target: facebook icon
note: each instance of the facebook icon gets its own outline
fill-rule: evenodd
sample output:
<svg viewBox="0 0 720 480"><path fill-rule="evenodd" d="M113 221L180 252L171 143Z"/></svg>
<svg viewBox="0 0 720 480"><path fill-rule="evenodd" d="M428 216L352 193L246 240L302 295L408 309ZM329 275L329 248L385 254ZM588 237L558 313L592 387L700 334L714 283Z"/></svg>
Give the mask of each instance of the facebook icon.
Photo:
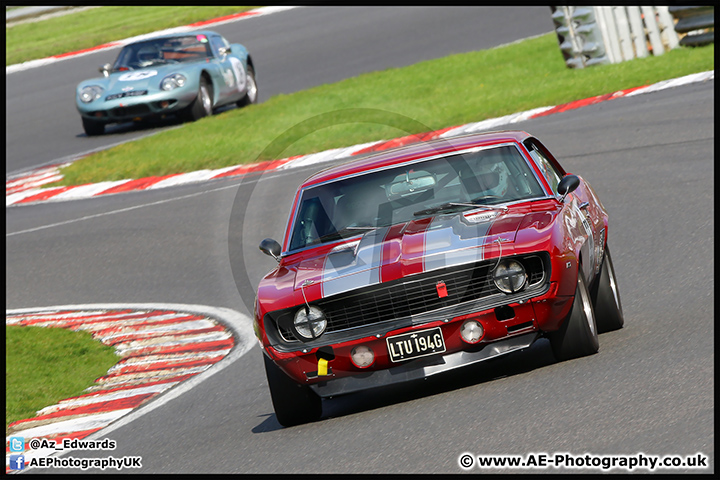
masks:
<svg viewBox="0 0 720 480"><path fill-rule="evenodd" d="M24 455L11 455L10 458L10 468L13 470L23 470L25 467L25 459Z"/></svg>

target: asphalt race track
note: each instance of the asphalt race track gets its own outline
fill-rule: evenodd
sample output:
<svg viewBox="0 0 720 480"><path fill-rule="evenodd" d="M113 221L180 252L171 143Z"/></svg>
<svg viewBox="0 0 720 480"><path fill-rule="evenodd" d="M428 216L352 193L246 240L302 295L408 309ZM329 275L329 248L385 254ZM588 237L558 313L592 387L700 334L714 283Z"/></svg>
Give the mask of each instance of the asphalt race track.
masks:
<svg viewBox="0 0 720 480"><path fill-rule="evenodd" d="M457 53L484 49L552 31L553 24L548 7L525 7L521 9L503 7L481 8L322 8L301 8L266 16L213 27L231 42L246 45L256 65L260 102L280 93L290 93L325 83L332 83L367 72L408 65ZM98 66L115 60L120 47L51 64L41 68L18 72L7 76L6 104L6 174L64 159L157 132L158 128L136 127L130 124L108 126L104 136L89 138L85 136L74 102L74 89L79 82L99 75Z"/></svg>
<svg viewBox="0 0 720 480"><path fill-rule="evenodd" d="M601 335L599 354L567 362L556 362L546 341L537 342L530 350L427 381L325 400L322 421L285 430L275 421L258 346L192 390L107 434L119 445L111 452L72 452L74 458L142 456L143 473L462 473L457 461L462 453L509 455L569 453L573 455L709 455L708 473L714 471L714 194L714 81L611 101L517 124L540 138L570 172L580 174L591 183L610 214L609 237L627 324L622 330ZM281 238L294 190L316 167L151 191L110 195L93 199L6 208L6 308L95 303L180 303L226 307L251 316L254 287L275 262L256 248L263 237ZM216 29L256 51L262 96L293 90L292 69L272 83L271 69L296 68L298 89L340 79L340 75L409 63L466 49L470 21L453 9L431 11L446 22L467 20L466 28L442 28L444 53L380 28L366 32L373 15L413 31L408 18L428 27L433 23L419 12L403 17L368 10L365 17L332 9L325 14L335 21L317 21L320 41L305 23L312 12L301 9L261 18L262 28L248 20ZM30 144L25 132L8 122L8 172L51 161L53 150L60 157L100 146L83 135L79 121L65 122ZM85 71L102 62L97 54L48 66L61 79L54 94L56 114L73 108L71 69ZM529 24L517 30L515 39L552 29L546 7L534 15L509 15L505 9L491 10L499 16L485 27L506 33L510 17ZM379 57L343 64L353 47L343 42L369 34L377 43L382 32L398 44L395 53L375 47ZM13 112L17 75L31 75L31 71L8 76L8 115ZM111 143L147 133L134 131L112 134L97 140ZM317 68L310 65L316 45L334 51L333 57L319 56ZM280 53L288 44L297 47L307 61ZM31 112L19 123L34 123ZM497 33L498 43L512 41ZM474 469L474 473L505 471Z"/></svg>

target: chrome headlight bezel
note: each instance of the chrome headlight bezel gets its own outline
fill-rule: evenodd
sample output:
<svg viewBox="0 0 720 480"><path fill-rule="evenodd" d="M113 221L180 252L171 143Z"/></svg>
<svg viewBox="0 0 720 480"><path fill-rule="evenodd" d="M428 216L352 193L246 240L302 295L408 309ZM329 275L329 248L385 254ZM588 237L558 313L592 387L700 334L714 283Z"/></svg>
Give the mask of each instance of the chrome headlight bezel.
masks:
<svg viewBox="0 0 720 480"><path fill-rule="evenodd" d="M103 88L97 85L84 86L79 92L78 95L79 100L83 103L88 104L96 100L101 98L104 90Z"/></svg>
<svg viewBox="0 0 720 480"><path fill-rule="evenodd" d="M160 84L161 90L166 91L170 91L185 86L187 83L187 78L183 75L179 73L175 73L164 77Z"/></svg>
<svg viewBox="0 0 720 480"><path fill-rule="evenodd" d="M502 292L508 294L516 293L524 289L527 284L528 276L522 263L517 260L511 259L504 259L499 262L492 274L494 285Z"/></svg>
<svg viewBox="0 0 720 480"><path fill-rule="evenodd" d="M328 323L324 313L319 307L312 305L310 306L302 305L295 314L293 324L293 330L300 341L308 341L313 340L321 336L327 328Z"/></svg>

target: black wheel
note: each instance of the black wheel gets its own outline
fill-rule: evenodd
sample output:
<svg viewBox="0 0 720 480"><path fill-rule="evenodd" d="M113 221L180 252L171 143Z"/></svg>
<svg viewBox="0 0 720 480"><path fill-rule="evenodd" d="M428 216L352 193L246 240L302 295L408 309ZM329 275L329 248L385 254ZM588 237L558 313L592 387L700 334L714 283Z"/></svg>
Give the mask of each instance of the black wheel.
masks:
<svg viewBox="0 0 720 480"><path fill-rule="evenodd" d="M247 84L247 92L245 96L240 100L235 103L239 107L243 107L248 105L257 103L258 91L254 70L252 66L248 65L247 68L246 80Z"/></svg>
<svg viewBox="0 0 720 480"><path fill-rule="evenodd" d="M105 126L103 123L87 119L85 117L81 117L84 130L87 136L94 136L103 134Z"/></svg>
<svg viewBox="0 0 720 480"><path fill-rule="evenodd" d="M606 247L604 258L599 274L598 278L590 293L595 315L598 333L603 333L620 329L624 324L624 318L618 286L612 261L609 249Z"/></svg>
<svg viewBox="0 0 720 480"><path fill-rule="evenodd" d="M582 271L579 268L575 296L570 313L559 330L548 334L555 357L559 360L566 360L593 354L599 350L599 343L593 308L590 297Z"/></svg>
<svg viewBox="0 0 720 480"><path fill-rule="evenodd" d="M300 385L287 376L267 355L263 354L266 372L272 401L278 422L285 427L316 421L320 418L322 411L321 398L306 385Z"/></svg>
<svg viewBox="0 0 720 480"><path fill-rule="evenodd" d="M185 115L185 120L190 121L195 121L206 116L212 115L212 87L207 82L205 78L201 77L197 96L190 106L187 109Z"/></svg>

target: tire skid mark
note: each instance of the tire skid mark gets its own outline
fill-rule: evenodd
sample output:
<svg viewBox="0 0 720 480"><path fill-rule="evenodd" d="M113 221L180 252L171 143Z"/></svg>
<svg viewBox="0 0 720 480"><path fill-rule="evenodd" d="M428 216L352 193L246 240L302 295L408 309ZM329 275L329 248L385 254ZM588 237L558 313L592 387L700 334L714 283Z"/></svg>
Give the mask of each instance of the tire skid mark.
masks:
<svg viewBox="0 0 720 480"><path fill-rule="evenodd" d="M7 427L7 436L21 436L27 439L41 437L61 442L62 438L82 439L96 432L171 388L206 370L229 354L235 345L235 338L227 327L208 315L163 309L148 309L119 308L113 309L57 310L6 314L6 325L57 328L89 332L94 339L115 348L120 360L82 394L61 400L38 411L34 417L13 422ZM42 450L26 451L26 457L42 454ZM6 472L9 471L9 448L6 444ZM45 454L54 453L48 449Z"/></svg>

